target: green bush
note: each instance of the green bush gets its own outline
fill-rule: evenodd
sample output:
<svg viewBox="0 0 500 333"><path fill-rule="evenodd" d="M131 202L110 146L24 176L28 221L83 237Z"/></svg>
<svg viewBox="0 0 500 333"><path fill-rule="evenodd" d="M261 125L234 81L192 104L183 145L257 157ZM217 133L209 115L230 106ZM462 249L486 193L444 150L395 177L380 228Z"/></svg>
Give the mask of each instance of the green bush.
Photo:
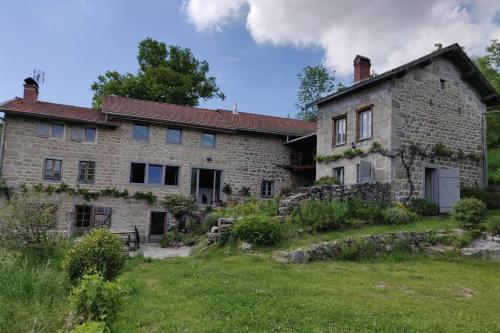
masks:
<svg viewBox="0 0 500 333"><path fill-rule="evenodd" d="M108 328L106 327L106 323L104 322L94 321L90 321L79 325L69 332L70 333L106 333L110 332Z"/></svg>
<svg viewBox="0 0 500 333"><path fill-rule="evenodd" d="M452 210L452 217L460 223L462 227L468 230L478 229L481 223L485 220L487 212L487 208L485 203L477 199L473 198L467 198L463 199L460 199L454 206Z"/></svg>
<svg viewBox="0 0 500 333"><path fill-rule="evenodd" d="M437 204L424 198L413 198L408 206L409 209L413 212L419 215L424 216L435 216L439 214L439 208Z"/></svg>
<svg viewBox="0 0 500 333"><path fill-rule="evenodd" d="M201 233L204 234L205 234L211 231L211 228L218 225L218 215L214 213L208 215L202 220L201 227Z"/></svg>
<svg viewBox="0 0 500 333"><path fill-rule="evenodd" d="M485 225L487 231L494 235L499 235L500 233L500 215L494 215L496 216L491 216L487 221Z"/></svg>
<svg viewBox="0 0 500 333"><path fill-rule="evenodd" d="M171 230L162 236L160 242L160 246L164 248L169 247L191 246L196 244L197 237L191 234L186 234L181 232L177 230Z"/></svg>
<svg viewBox="0 0 500 333"><path fill-rule="evenodd" d="M485 203L489 209L500 208L500 204L497 200L493 193L492 193L486 189L482 188L475 186L477 187L461 187L461 198L474 198L479 200Z"/></svg>
<svg viewBox="0 0 500 333"><path fill-rule="evenodd" d="M257 245L273 245L279 243L283 237L283 229L280 223L265 215L253 215L244 217L236 222L234 226L234 234L238 239Z"/></svg>
<svg viewBox="0 0 500 333"><path fill-rule="evenodd" d="M394 206L388 208L384 210L383 214L384 218L384 222L387 224L402 224L409 223L412 219L413 217L411 213L406 209L402 207L398 206Z"/></svg>
<svg viewBox="0 0 500 333"><path fill-rule="evenodd" d="M272 217L278 215L279 202L278 198L275 198L267 200L259 200L255 198L247 198L244 203L239 203L234 206L221 209L213 213L216 217L239 217L251 215L264 215Z"/></svg>
<svg viewBox="0 0 500 333"><path fill-rule="evenodd" d="M362 221L364 223L357 223L362 225L365 224L383 224L384 220L383 211L387 208L388 204L387 202L373 203L369 202L365 202L359 199L350 199L346 201L348 209L348 217L352 220Z"/></svg>
<svg viewBox="0 0 500 333"><path fill-rule="evenodd" d="M347 219L348 207L346 203L338 201L329 201L311 200L298 207L294 210L288 220L295 224L307 227L313 231L317 231L334 230L339 229L345 226Z"/></svg>
<svg viewBox="0 0 500 333"><path fill-rule="evenodd" d="M70 301L70 307L73 312L74 317L81 322L96 320L100 321L104 321L117 312L123 298L127 293L127 291L120 281L113 282L107 281L99 274L87 274L83 276L78 285L71 290Z"/></svg>
<svg viewBox="0 0 500 333"><path fill-rule="evenodd" d="M86 273L94 271L100 274L109 281L118 275L124 267L125 259L123 252L123 244L120 238L107 229L103 228L97 228L72 247L65 259L64 265L66 269L69 279L74 282L81 278Z"/></svg>
<svg viewBox="0 0 500 333"><path fill-rule="evenodd" d="M315 181L314 185L320 186L325 185L337 185L339 184L337 178L332 176L324 176Z"/></svg>
<svg viewBox="0 0 500 333"><path fill-rule="evenodd" d="M7 205L0 210L0 246L5 248L22 252L29 255L45 258L50 256L56 242L56 239L51 232L56 226L55 214L57 206L49 204L45 201L43 196L37 193L28 192L23 194L17 194L9 201Z"/></svg>

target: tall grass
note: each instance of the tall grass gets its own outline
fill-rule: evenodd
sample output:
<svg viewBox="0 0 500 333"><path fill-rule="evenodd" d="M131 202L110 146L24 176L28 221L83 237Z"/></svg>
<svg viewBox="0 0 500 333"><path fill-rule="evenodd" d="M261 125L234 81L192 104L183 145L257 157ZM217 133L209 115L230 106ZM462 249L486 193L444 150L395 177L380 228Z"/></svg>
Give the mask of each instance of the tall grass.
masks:
<svg viewBox="0 0 500 333"><path fill-rule="evenodd" d="M0 249L0 332L55 332L63 326L67 311L67 281L60 267L60 258L57 254L51 260L42 260L25 255L16 254Z"/></svg>
<svg viewBox="0 0 500 333"><path fill-rule="evenodd" d="M292 214L288 218L288 222L297 225L302 225L316 231L336 230L341 228L346 224L348 215L348 206L345 202L335 201L328 202L316 200L312 200L295 209Z"/></svg>

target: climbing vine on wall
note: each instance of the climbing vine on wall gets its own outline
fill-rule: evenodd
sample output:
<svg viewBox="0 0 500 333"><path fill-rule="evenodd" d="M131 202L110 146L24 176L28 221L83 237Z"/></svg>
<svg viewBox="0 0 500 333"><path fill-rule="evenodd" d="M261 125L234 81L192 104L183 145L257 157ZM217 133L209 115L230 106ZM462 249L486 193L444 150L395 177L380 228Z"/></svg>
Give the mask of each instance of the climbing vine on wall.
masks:
<svg viewBox="0 0 500 333"><path fill-rule="evenodd" d="M415 189L412 176L412 169L417 158L434 160L437 159L444 159L456 161L467 160L478 162L482 159L482 154L478 154L473 152L466 154L463 150L459 149L455 151L449 148L441 142L436 143L428 152L425 148L420 147L415 144L403 145L391 151L385 149L379 142L374 141L370 147L366 152L359 148L349 148L338 154L326 155L317 155L315 160L319 163L326 163L344 158L352 159L357 156L365 157L369 154L373 154L377 153L390 158L399 158L405 170L410 189L409 194L405 201L411 200Z"/></svg>
<svg viewBox="0 0 500 333"><path fill-rule="evenodd" d="M52 185L36 184L31 187L34 192L45 193L48 195L57 194L66 194L72 196L82 196L86 201L95 200L101 197L107 197L142 200L151 205L155 204L158 197L151 192L146 192L136 191L132 196L126 189L121 191L115 188L107 188L96 191L92 191L88 189L79 187L78 184L76 187L72 187L64 183L62 183L56 186ZM24 184L20 186L21 192L27 192L31 189Z"/></svg>

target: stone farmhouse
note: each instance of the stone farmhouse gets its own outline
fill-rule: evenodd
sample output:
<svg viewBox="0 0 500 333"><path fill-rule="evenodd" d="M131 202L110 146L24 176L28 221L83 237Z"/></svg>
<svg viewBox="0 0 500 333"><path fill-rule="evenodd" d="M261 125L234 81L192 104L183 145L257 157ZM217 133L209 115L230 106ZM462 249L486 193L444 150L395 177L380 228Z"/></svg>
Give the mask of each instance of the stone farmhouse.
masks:
<svg viewBox="0 0 500 333"><path fill-rule="evenodd" d="M109 194L90 198L78 195L51 194L58 206L57 215L59 229L71 233L84 231L97 224L108 224L115 230L137 227L142 238L153 242L166 232L173 219L160 205L139 199L149 192L161 198L168 193L191 194L200 205L220 205L237 192L247 192L259 198L270 198L283 190L311 184L316 179L326 176L335 177L340 184L378 182L389 183L392 199L400 200L409 196L425 197L439 204L442 212L447 212L458 198L460 184L482 186L486 180L485 112L487 107L499 105L499 96L458 45L454 44L380 75L372 76L370 59L358 55L354 61L354 85L315 102L319 110L318 123L226 110L213 110L146 101L105 95L101 110L38 101L37 82L30 78L25 80L23 96L0 104L0 111L6 115L0 150L0 166L2 175L10 187L50 185L54 188L69 187ZM227 194L227 183L232 189L233 195Z"/></svg>
<svg viewBox="0 0 500 333"><path fill-rule="evenodd" d="M487 181L487 158L485 113L487 108L499 104L499 96L458 44L454 44L379 75L372 76L370 59L358 55L354 61L354 82L352 86L314 102L319 109L316 177L335 176L342 185L369 181L390 182L393 199L400 200L409 196L424 197L437 203L442 212L448 212L459 197L459 186L483 186Z"/></svg>
<svg viewBox="0 0 500 333"><path fill-rule="evenodd" d="M131 197L136 192L151 192L160 199L168 192L194 196L200 205L219 205L229 198L224 192L224 185L229 183L234 194L244 190L259 198L270 198L284 189L311 183L314 179L313 151L309 151L308 165L298 165L302 161L300 148L295 149L290 140L316 132L316 123L305 121L232 111L197 108L110 96L104 97L102 110L98 110L38 101L38 84L30 78L25 80L23 98L16 98L1 105L0 111L5 113L5 126L2 151L2 174L8 185L18 189L21 185L35 186L39 183L57 188L62 184L94 191L112 190L121 191L127 190ZM71 233L87 229L96 223L108 223L116 230L129 229L135 225L146 239L151 240L161 236L173 219L169 217L164 208L139 200L102 196L90 201L80 196L52 195L57 200L59 228Z"/></svg>

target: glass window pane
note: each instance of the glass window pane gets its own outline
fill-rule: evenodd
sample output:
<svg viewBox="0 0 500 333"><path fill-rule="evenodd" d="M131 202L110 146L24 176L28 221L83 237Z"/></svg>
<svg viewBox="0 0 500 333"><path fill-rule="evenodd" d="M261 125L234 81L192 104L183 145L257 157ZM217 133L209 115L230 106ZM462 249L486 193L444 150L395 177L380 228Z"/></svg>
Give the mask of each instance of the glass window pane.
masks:
<svg viewBox="0 0 500 333"><path fill-rule="evenodd" d="M148 141L148 131L149 129L147 125L142 125L134 124L133 127L133 137L135 140Z"/></svg>
<svg viewBox="0 0 500 333"><path fill-rule="evenodd" d="M162 165L154 165L152 164L148 166L148 184L161 184L162 171L163 167Z"/></svg>
<svg viewBox="0 0 500 333"><path fill-rule="evenodd" d="M168 128L167 131L167 143L176 144L180 144L181 142L182 133L181 129L176 129Z"/></svg>
<svg viewBox="0 0 500 333"><path fill-rule="evenodd" d="M96 133L96 129L94 128L85 128L85 140L89 142L94 142L95 140Z"/></svg>
<svg viewBox="0 0 500 333"><path fill-rule="evenodd" d="M207 133L202 133L202 146L207 147L215 147L215 134Z"/></svg>
<svg viewBox="0 0 500 333"><path fill-rule="evenodd" d="M49 137L50 133L50 128L49 124L45 123L38 123L36 129L36 135L42 137Z"/></svg>
<svg viewBox="0 0 500 333"><path fill-rule="evenodd" d="M58 124L52 124L51 135L53 137L57 137L61 138L63 137L64 129L64 125Z"/></svg>
<svg viewBox="0 0 500 333"><path fill-rule="evenodd" d="M80 127L73 127L71 130L71 139L74 141L83 141L84 139L84 128Z"/></svg>
<svg viewBox="0 0 500 333"><path fill-rule="evenodd" d="M144 183L145 181L145 176L146 164L144 163L131 163L131 167L130 180L131 183Z"/></svg>
<svg viewBox="0 0 500 333"><path fill-rule="evenodd" d="M176 186L178 185L178 177L179 167L177 166L166 166L165 169L165 185L169 185Z"/></svg>

